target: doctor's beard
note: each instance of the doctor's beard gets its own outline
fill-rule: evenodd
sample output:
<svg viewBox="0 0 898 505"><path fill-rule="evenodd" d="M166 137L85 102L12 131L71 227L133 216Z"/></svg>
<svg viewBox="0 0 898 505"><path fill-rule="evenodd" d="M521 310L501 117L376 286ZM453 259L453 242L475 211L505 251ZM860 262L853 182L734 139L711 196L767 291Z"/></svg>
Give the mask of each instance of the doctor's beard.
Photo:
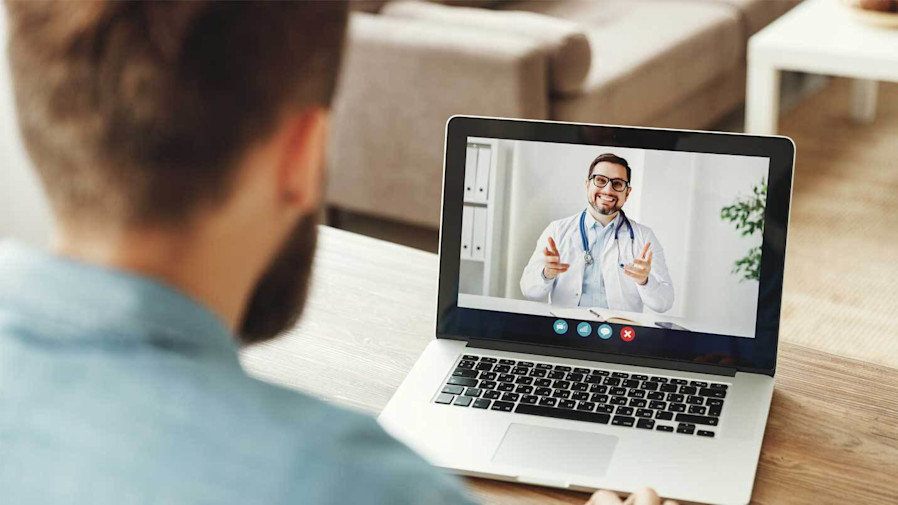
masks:
<svg viewBox="0 0 898 505"><path fill-rule="evenodd" d="M587 201L588 203L593 210L598 214L603 215L612 215L620 211L622 207L622 203L620 198L616 197L615 203L610 207L604 207L600 204L595 201L601 197L597 194L594 200Z"/></svg>

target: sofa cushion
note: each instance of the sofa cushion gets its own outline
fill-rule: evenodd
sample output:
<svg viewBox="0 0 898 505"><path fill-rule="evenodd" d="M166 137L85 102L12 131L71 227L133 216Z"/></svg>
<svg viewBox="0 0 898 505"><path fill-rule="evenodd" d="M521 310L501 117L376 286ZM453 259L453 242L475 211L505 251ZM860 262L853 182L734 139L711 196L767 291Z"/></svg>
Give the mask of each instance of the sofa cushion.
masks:
<svg viewBox="0 0 898 505"><path fill-rule="evenodd" d="M592 60L590 44L582 28L572 21L537 14L530 12L500 11L469 7L452 7L428 2L406 1L388 3L382 10L382 14L388 16L424 20L444 25L448 24L480 30L486 33L498 33L519 36L538 43L545 50L548 60L549 81L553 92L557 94L578 93L589 71Z"/></svg>
<svg viewBox="0 0 898 505"><path fill-rule="evenodd" d="M694 0L699 1L719 2L727 4L738 10L743 19L746 38L756 33L796 5L800 2L797 0Z"/></svg>
<svg viewBox="0 0 898 505"><path fill-rule="evenodd" d="M736 70L744 59L745 39L743 24L739 12L723 2L699 0L618 0L547 2L535 0L515 3L507 7L534 12L577 22L583 27L590 41L593 63L579 94L554 97L551 106L552 119L572 121L638 124L673 108L679 101L704 87L722 74Z"/></svg>

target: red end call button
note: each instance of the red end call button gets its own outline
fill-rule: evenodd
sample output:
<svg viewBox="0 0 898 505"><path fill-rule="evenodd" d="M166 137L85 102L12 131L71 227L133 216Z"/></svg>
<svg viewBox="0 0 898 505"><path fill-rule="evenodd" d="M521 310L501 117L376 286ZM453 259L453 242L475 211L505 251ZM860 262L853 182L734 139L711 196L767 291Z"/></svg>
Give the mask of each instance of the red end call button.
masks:
<svg viewBox="0 0 898 505"><path fill-rule="evenodd" d="M629 342L635 339L635 330L632 328L627 326L622 328L620 332L620 336L623 341Z"/></svg>

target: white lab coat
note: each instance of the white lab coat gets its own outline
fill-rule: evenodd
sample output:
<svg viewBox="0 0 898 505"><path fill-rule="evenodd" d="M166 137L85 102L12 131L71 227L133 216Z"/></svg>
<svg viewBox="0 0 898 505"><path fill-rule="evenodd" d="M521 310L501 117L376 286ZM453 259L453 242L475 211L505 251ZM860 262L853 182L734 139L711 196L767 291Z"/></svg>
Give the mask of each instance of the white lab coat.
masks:
<svg viewBox="0 0 898 505"><path fill-rule="evenodd" d="M621 227L617 239L620 243L620 262L618 258L618 247L613 238L608 241L602 252L602 270L609 309L642 313L645 306L658 313L670 310L674 301L674 292L662 246L651 229L628 218L633 227L634 237L632 242L626 223ZM548 295L549 303L554 305L576 307L580 301L585 266L585 260L579 225L581 212L572 216L551 222L537 241L536 247L522 275L520 283L522 293L527 299L541 301ZM640 253L646 242L651 242L650 249L653 253L651 271L646 285L640 286L631 277L627 276L619 265L632 263L635 255ZM560 262L570 264L568 271L560 274L553 280L547 280L542 275L544 264L544 250L548 245L548 239L551 235L560 254Z"/></svg>

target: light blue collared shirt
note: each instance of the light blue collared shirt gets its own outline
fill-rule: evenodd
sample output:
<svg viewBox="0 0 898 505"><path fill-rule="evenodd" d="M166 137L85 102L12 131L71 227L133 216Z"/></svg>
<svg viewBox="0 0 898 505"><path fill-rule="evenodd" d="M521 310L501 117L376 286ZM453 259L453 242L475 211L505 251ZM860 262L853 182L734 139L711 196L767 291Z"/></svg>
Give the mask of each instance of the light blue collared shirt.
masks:
<svg viewBox="0 0 898 505"><path fill-rule="evenodd" d="M604 227L593 218L590 212L586 211L586 216L584 222L587 234L587 239L593 260L592 265L585 265L581 295L579 306L584 307L593 307L608 308L608 304L602 269L602 260L603 252L607 246L614 238L614 230L620 219L619 213L608 225Z"/></svg>
<svg viewBox="0 0 898 505"><path fill-rule="evenodd" d="M104 505L159 504L226 504L471 503L456 479L435 469L385 433L373 419L338 408L300 393L249 378L239 366L236 341L223 323L206 308L169 287L143 277L77 262L11 243L0 243L0 502L12 504L81 504Z"/></svg>

